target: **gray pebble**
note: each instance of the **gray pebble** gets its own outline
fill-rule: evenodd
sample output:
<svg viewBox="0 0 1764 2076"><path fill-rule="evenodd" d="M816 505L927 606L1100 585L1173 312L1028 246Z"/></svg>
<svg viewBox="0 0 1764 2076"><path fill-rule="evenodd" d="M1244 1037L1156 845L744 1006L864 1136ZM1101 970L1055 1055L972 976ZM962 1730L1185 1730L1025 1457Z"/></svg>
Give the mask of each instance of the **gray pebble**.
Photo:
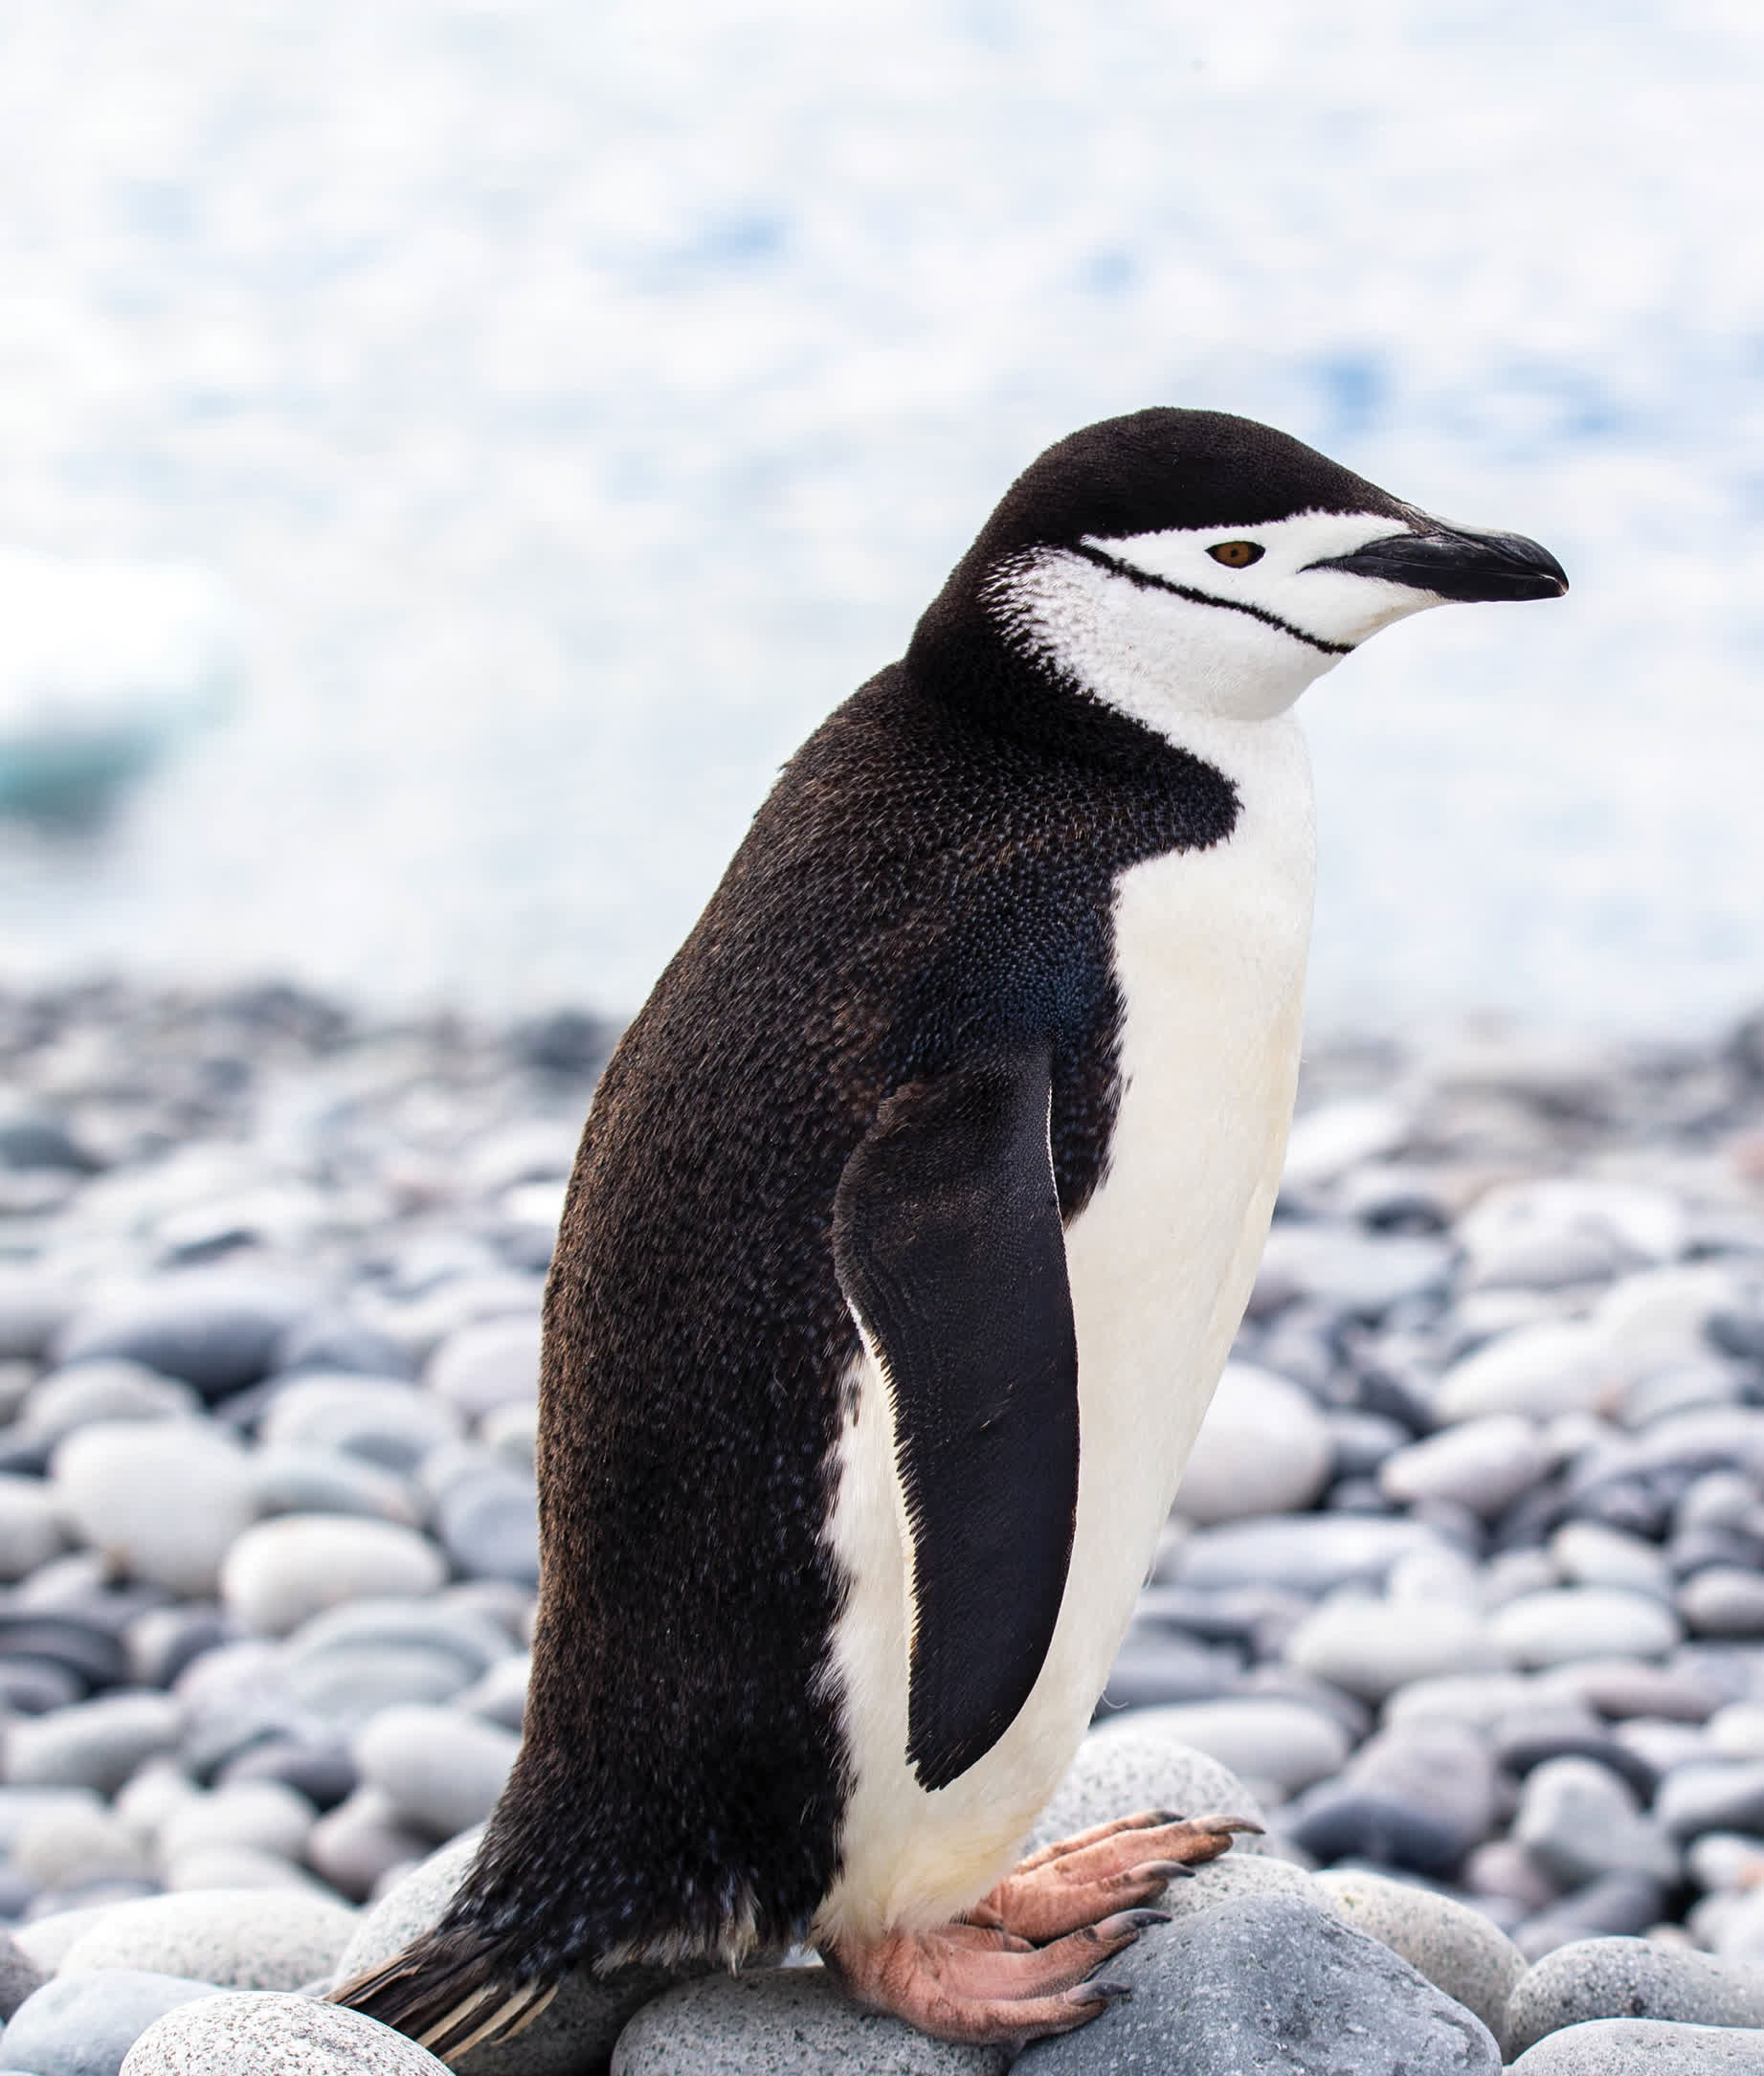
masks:
<svg viewBox="0 0 1764 2076"><path fill-rule="evenodd" d="M1291 1664L1373 1703L1414 1681L1453 1672L1504 1669L1506 1661L1489 1625L1475 1607L1444 1599L1373 1599L1345 1593L1330 1597L1292 1634L1285 1648Z"/></svg>
<svg viewBox="0 0 1764 2076"><path fill-rule="evenodd" d="M1698 1636L1751 1639L1764 1637L1764 1580L1753 1571L1718 1564L1700 1571L1678 1589L1677 1603L1686 1624Z"/></svg>
<svg viewBox="0 0 1764 2076"><path fill-rule="evenodd" d="M1674 1768L1662 1783L1655 1800L1655 1818L1673 1835L1684 1840L1713 1829L1757 1832L1764 1828L1764 1762L1708 1760Z"/></svg>
<svg viewBox="0 0 1764 2076"><path fill-rule="evenodd" d="M40 1479L0 1474L0 1582L11 1582L23 1578L58 1555L67 1546L59 1509L53 1494Z"/></svg>
<svg viewBox="0 0 1764 2076"><path fill-rule="evenodd" d="M474 1860L482 1835L481 1825L438 1847L360 1914L352 1937L338 1961L332 1979L333 1986L378 1967L439 1919Z"/></svg>
<svg viewBox="0 0 1764 2076"><path fill-rule="evenodd" d="M123 2076L237 2076L244 2069L279 2076L444 2076L445 2065L412 2041L358 2012L294 1995L231 1995L212 1996L200 2004L188 2004L158 2020L141 2036L123 2065Z"/></svg>
<svg viewBox="0 0 1764 2076"><path fill-rule="evenodd" d="M281 1442L264 1446L252 1459L249 1491L256 1512L266 1515L292 1513L342 1513L414 1525L417 1511L405 1480L379 1465L337 1448L307 1442Z"/></svg>
<svg viewBox="0 0 1764 2076"><path fill-rule="evenodd" d="M1524 1596L1492 1613L1488 1627L1495 1643L1521 1666L1543 1667L1580 1658L1631 1657L1645 1660L1664 1658L1681 1641L1680 1625L1671 1611L1651 1596L1612 1588L1578 1587Z"/></svg>
<svg viewBox="0 0 1764 2076"><path fill-rule="evenodd" d="M48 1811L21 1824L11 1846L13 1865L47 1891L64 1891L95 1882L144 1877L149 1873L148 1862L130 1827L111 1810L99 1805Z"/></svg>
<svg viewBox="0 0 1764 2076"><path fill-rule="evenodd" d="M434 1527L457 1571L468 1577L494 1577L536 1587L539 1575L537 1496L533 1481L494 1461L471 1476L453 1484L435 1506Z"/></svg>
<svg viewBox="0 0 1764 2076"><path fill-rule="evenodd" d="M91 1970L133 1969L198 1979L239 1990L291 1990L331 1972L354 1931L358 1913L333 1899L312 1892L257 1888L212 1889L151 1897L116 1906L70 1944L57 1970L61 1977Z"/></svg>
<svg viewBox="0 0 1764 2076"><path fill-rule="evenodd" d="M318 1374L300 1377L279 1392L264 1419L260 1436L265 1445L306 1443L336 1449L401 1474L409 1473L433 1450L458 1438L461 1420L455 1410L412 1384L389 1379Z"/></svg>
<svg viewBox="0 0 1764 2076"><path fill-rule="evenodd" d="M497 1725L447 1708L402 1705L381 1711L356 1736L353 1752L363 1780L385 1791L403 1818L438 1838L448 1838L486 1817L502 1792L521 1741Z"/></svg>
<svg viewBox="0 0 1764 2076"><path fill-rule="evenodd" d="M448 1700L467 1685L467 1676L457 1656L434 1646L409 1643L372 1643L365 1641L351 1645L339 1645L286 1668L285 1686L291 1700L345 1733L359 1728L385 1708L405 1704L431 1704Z"/></svg>
<svg viewBox="0 0 1764 2076"><path fill-rule="evenodd" d="M47 1980L48 1971L34 1962L8 1932L0 1930L0 2022L10 2020L18 2006Z"/></svg>
<svg viewBox="0 0 1764 2076"><path fill-rule="evenodd" d="M389 1870L421 1861L430 1847L427 1835L401 1821L392 1799L380 1789L362 1786L315 1824L306 1843L306 1860L333 1887L357 1902L365 1901Z"/></svg>
<svg viewBox="0 0 1764 2076"><path fill-rule="evenodd" d="M21 1407L20 1427L34 1439L54 1442L82 1427L102 1420L152 1421L201 1417L204 1404L191 1387L125 1358L100 1358L49 1373L39 1379Z"/></svg>
<svg viewBox="0 0 1764 2076"><path fill-rule="evenodd" d="M86 1786L104 1796L114 1795L145 1758L176 1749L182 1730L182 1709L172 1697L148 1693L126 1693L108 1696L7 1725L5 1747L6 1778L16 1785Z"/></svg>
<svg viewBox="0 0 1764 2076"><path fill-rule="evenodd" d="M1341 1775L1307 1791L1282 1819L1292 1840L1320 1860L1367 1859L1427 1874L1447 1872L1488 1834L1495 1817L1495 1780L1491 1757L1483 1740L1460 1725L1435 1719L1382 1731L1363 1746Z"/></svg>
<svg viewBox="0 0 1764 2076"><path fill-rule="evenodd" d="M10 1261L0 1264L0 1360L40 1358L73 1311L77 1302L76 1294L52 1271L32 1263L15 1264Z"/></svg>
<svg viewBox="0 0 1764 2076"><path fill-rule="evenodd" d="M532 1402L538 1394L541 1326L536 1318L511 1317L480 1321L460 1328L438 1346L427 1364L423 1377L427 1388L471 1421L504 1404Z"/></svg>
<svg viewBox="0 0 1764 2076"><path fill-rule="evenodd" d="M1437 1548L1440 1538L1424 1525L1408 1520L1325 1515L1307 1515L1232 1523L1196 1530L1179 1546L1169 1573L1173 1582L1194 1587L1274 1586L1314 1596L1350 1584L1380 1585L1399 1558L1415 1551Z"/></svg>
<svg viewBox="0 0 1764 2076"><path fill-rule="evenodd" d="M1227 1363L1185 1468L1174 1507L1186 1518L1202 1523L1305 1509L1318 1498L1329 1475L1333 1451L1328 1425L1310 1395L1285 1378L1245 1362Z"/></svg>
<svg viewBox="0 0 1764 2076"><path fill-rule="evenodd" d="M256 1382L269 1371L279 1340L315 1306L310 1286L252 1269L190 1269L114 1292L78 1310L56 1336L53 1353L62 1366L103 1356L123 1356L190 1383L210 1400Z"/></svg>
<svg viewBox="0 0 1764 2076"><path fill-rule="evenodd" d="M1384 1495L1406 1506L1423 1500L1453 1499L1485 1519L1496 1516L1538 1482L1551 1466L1552 1453L1535 1422L1514 1415L1498 1415L1467 1421L1400 1449L1384 1461L1377 1477Z"/></svg>
<svg viewBox="0 0 1764 2076"><path fill-rule="evenodd" d="M287 1638L280 1654L285 1664L298 1665L320 1660L333 1651L360 1647L417 1647L443 1653L457 1662L463 1681L475 1680L516 1651L516 1644L505 1627L487 1613L451 1595L431 1599L360 1598L311 1617Z"/></svg>
<svg viewBox="0 0 1764 2076"><path fill-rule="evenodd" d="M1305 1704L1282 1699L1244 1696L1170 1706L1138 1713L1154 1715L1156 1734L1202 1752L1289 1794L1338 1771L1350 1755L1351 1741L1338 1722Z"/></svg>
<svg viewBox="0 0 1764 2076"><path fill-rule="evenodd" d="M1665 1831L1640 1812L1635 1795L1624 1780L1593 1759L1570 1756L1549 1760L1533 1769L1528 1779L1511 1835L1545 1871L1566 1887L1577 1887L1610 1874L1639 1874L1669 1886L1679 1875L1679 1854Z"/></svg>
<svg viewBox="0 0 1764 2076"><path fill-rule="evenodd" d="M42 2076L117 2076L130 2047L154 2020L176 2006L215 1994L215 1985L151 1972L128 1970L107 1970L56 1977L24 2000L0 2035L0 2063Z"/></svg>
<svg viewBox="0 0 1764 2076"><path fill-rule="evenodd" d="M182 1799L165 1818L158 1830L159 1850L168 1864L197 1850L216 1845L246 1845L292 1860L300 1857L318 1814L307 1799L283 1782L262 1780L237 1782Z"/></svg>
<svg viewBox="0 0 1764 2076"><path fill-rule="evenodd" d="M153 1582L183 1597L212 1598L223 1558L253 1519L249 1458L235 1442L211 1424L193 1422L102 1421L81 1428L58 1443L52 1464L56 1499L85 1544L113 1554L133 1577Z"/></svg>
<svg viewBox="0 0 1764 2076"><path fill-rule="evenodd" d="M1764 2026L1764 1974L1690 1950L1669 1948L1638 1938L1599 1938L1560 1947L1529 1969L1512 1990L1507 2016L1509 2048L1515 2055L1560 2027L1594 2019L1646 2018L1718 2025Z"/></svg>
<svg viewBox="0 0 1764 2076"><path fill-rule="evenodd" d="M1311 1878L1335 1910L1354 1928L1389 1947L1452 1998L1474 2012L1499 2041L1503 2041L1508 1997L1527 1965L1515 1945L1482 1911L1428 1889L1355 1870L1326 1870Z"/></svg>
<svg viewBox="0 0 1764 2076"><path fill-rule="evenodd" d="M1547 2036L1511 2065L1511 2076L1764 2076L1764 2032L1719 2028L1641 2019L1619 2019L1582 2022Z"/></svg>
<svg viewBox="0 0 1764 2076"><path fill-rule="evenodd" d="M282 1516L257 1524L234 1540L222 1564L220 1584L223 1602L246 1629L274 1636L286 1635L318 1612L365 1596L423 1596L436 1591L448 1576L441 1553L416 1530L391 1522L328 1514Z"/></svg>
<svg viewBox="0 0 1764 2076"><path fill-rule="evenodd" d="M1564 1946L1597 1937L1636 1935L1661 1920L1666 1892L1658 1882L1638 1873L1616 1873L1599 1878L1514 1927L1513 1939L1530 1960L1536 1960Z"/></svg>
<svg viewBox="0 0 1764 2076"><path fill-rule="evenodd" d="M1185 2076L1239 2076L1243 2070L1279 2069L1299 2076L1336 2076L1346 2066L1357 2076L1496 2076L1502 2059L1487 2027L1385 1946L1352 1930L1331 1911L1292 1896L1248 1898L1151 1931L1107 1965L1108 1977L1129 1984L1134 1995L1077 2032L1034 2044L1017 2065L1025 2076L1161 2076L1178 2066Z"/></svg>
<svg viewBox="0 0 1764 2076"><path fill-rule="evenodd" d="M523 1655L504 1659L473 1686L455 1697L455 1707L517 1733L523 1728L531 1663L530 1656Z"/></svg>

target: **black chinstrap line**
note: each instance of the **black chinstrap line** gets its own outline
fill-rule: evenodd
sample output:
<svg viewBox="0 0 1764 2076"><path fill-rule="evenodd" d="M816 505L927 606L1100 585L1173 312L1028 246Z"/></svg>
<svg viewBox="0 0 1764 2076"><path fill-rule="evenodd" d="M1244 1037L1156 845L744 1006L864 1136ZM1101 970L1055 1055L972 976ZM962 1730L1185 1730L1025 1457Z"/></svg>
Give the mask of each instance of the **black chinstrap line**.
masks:
<svg viewBox="0 0 1764 2076"><path fill-rule="evenodd" d="M1336 644L1315 636L1263 608L1248 602L1216 595L1150 572L1084 542L1070 545L1069 551L1142 588L1158 590L1195 602L1241 613L1325 654L1341 657L1353 652L1354 644Z"/></svg>

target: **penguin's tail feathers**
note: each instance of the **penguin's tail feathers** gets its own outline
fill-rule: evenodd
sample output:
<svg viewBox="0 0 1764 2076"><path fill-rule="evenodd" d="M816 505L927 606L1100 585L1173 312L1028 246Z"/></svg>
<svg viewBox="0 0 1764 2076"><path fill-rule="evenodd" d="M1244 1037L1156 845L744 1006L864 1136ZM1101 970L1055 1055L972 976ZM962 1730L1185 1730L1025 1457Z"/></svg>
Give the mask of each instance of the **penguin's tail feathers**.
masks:
<svg viewBox="0 0 1764 2076"><path fill-rule="evenodd" d="M328 1993L327 2001L354 2008L415 2041L439 2060L450 2064L476 2046L513 2038L543 2011L557 1992L558 1978L522 1978L510 1969L506 1948L466 1928L451 1930L442 1927L419 1938L375 1969L354 1977Z"/></svg>

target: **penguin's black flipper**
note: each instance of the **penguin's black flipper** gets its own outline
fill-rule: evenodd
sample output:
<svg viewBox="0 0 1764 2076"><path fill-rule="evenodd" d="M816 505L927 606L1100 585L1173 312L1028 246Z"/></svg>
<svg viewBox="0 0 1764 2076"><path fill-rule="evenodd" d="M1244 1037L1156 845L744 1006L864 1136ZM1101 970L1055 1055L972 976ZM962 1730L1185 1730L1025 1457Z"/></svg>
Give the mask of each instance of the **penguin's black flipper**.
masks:
<svg viewBox="0 0 1764 2076"><path fill-rule="evenodd" d="M840 1285L885 1371L894 1408L897 1471L904 1492L911 1542L911 1637L907 1754L925 1789L947 1786L994 1747L1016 1716L1040 1672L1060 1612L1074 1532L1080 1455L1076 1337L1049 1142L1050 1060L1046 1047L907 1084L888 1099L844 1169L834 1207L833 1246Z"/></svg>

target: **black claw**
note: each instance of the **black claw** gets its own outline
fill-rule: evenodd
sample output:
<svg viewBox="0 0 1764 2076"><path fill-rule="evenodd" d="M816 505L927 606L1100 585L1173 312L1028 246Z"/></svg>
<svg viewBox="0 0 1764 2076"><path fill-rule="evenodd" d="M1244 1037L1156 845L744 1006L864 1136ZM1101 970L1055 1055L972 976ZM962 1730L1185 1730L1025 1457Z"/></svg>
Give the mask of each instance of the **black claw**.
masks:
<svg viewBox="0 0 1764 2076"><path fill-rule="evenodd" d="M1167 1809L1158 1809L1150 1813L1159 1826L1185 1820L1182 1812Z"/></svg>
<svg viewBox="0 0 1764 2076"><path fill-rule="evenodd" d="M1179 1862L1154 1862L1147 1864L1136 1871L1160 1876L1166 1880L1180 1878L1194 1878L1197 1870L1195 1866Z"/></svg>
<svg viewBox="0 0 1764 2076"><path fill-rule="evenodd" d="M1156 1925L1169 1924L1172 1920L1171 1913L1149 1908L1142 1908L1128 1913L1129 1926L1136 1933Z"/></svg>
<svg viewBox="0 0 1764 2076"><path fill-rule="evenodd" d="M1126 1982L1098 1979L1085 1982L1081 1987L1084 1998L1106 2002L1130 1998L1132 1992L1131 1986Z"/></svg>

